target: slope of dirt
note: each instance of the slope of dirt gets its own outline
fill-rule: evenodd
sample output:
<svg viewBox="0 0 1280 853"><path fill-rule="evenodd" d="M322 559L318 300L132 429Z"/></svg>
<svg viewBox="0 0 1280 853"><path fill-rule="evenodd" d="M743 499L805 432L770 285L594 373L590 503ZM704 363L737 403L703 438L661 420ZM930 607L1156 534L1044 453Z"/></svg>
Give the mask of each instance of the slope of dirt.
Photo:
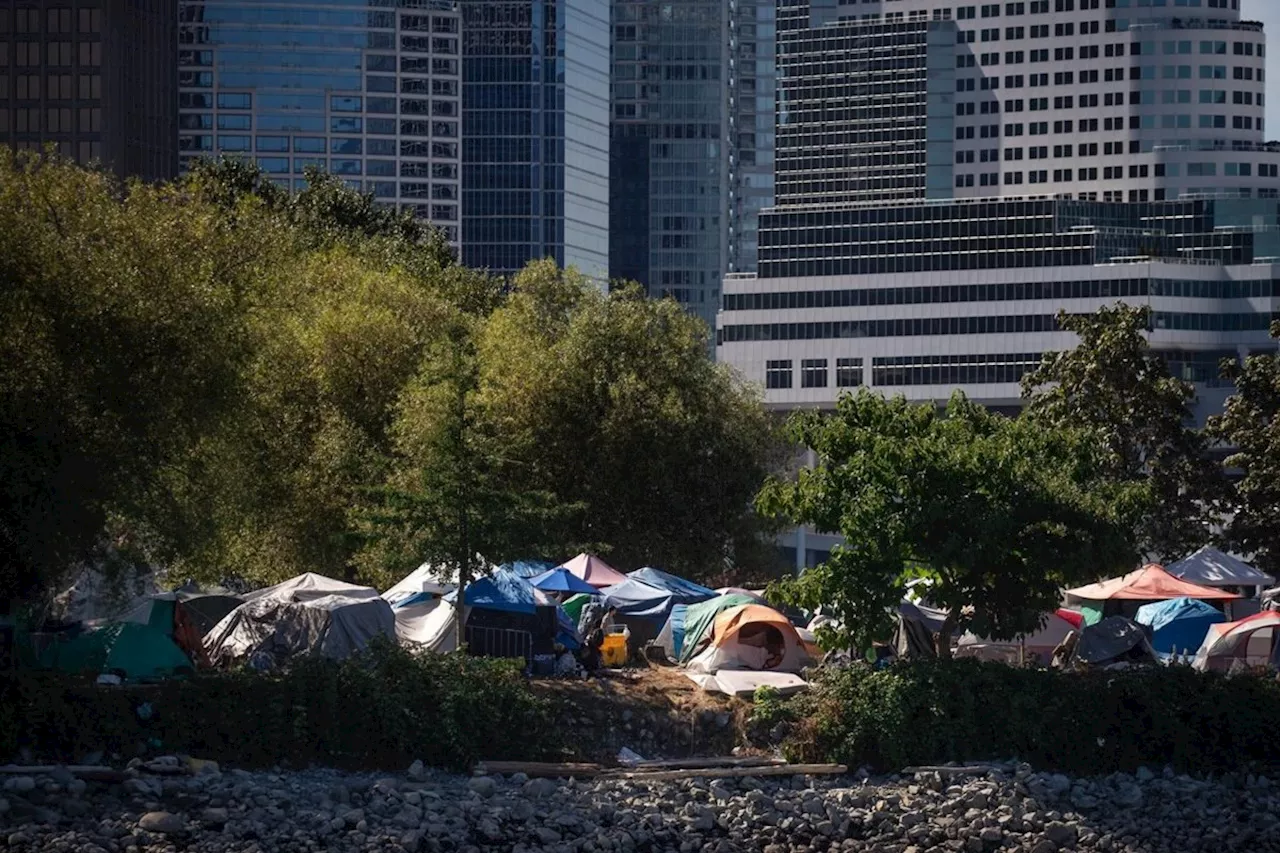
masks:
<svg viewBox="0 0 1280 853"><path fill-rule="evenodd" d="M703 691L675 667L650 666L607 671L607 676L586 681L552 680L534 682L535 691L552 701L565 728L568 745L567 758L612 764L620 748L627 747L647 759L729 755L735 747L745 748L743 726L751 706L745 701Z"/></svg>

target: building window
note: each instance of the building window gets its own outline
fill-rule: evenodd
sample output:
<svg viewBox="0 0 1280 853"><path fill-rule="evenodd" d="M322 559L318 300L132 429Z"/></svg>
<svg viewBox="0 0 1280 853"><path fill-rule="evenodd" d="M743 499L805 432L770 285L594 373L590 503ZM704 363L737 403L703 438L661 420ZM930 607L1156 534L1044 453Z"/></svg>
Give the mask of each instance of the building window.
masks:
<svg viewBox="0 0 1280 853"><path fill-rule="evenodd" d="M862 377L863 371L861 358L838 358L836 362L836 386L845 388L862 386Z"/></svg>
<svg viewBox="0 0 1280 853"><path fill-rule="evenodd" d="M827 388L827 370L828 364L827 359L802 359L801 364L801 388Z"/></svg>
<svg viewBox="0 0 1280 853"><path fill-rule="evenodd" d="M766 389L786 389L792 387L792 362L788 360L771 360L766 362Z"/></svg>

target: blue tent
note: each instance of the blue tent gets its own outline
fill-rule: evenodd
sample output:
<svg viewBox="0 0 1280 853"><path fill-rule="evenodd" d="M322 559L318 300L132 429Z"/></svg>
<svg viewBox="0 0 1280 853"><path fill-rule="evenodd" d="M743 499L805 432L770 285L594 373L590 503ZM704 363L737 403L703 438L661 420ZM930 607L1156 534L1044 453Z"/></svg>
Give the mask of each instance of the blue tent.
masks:
<svg viewBox="0 0 1280 853"><path fill-rule="evenodd" d="M660 625L667 619L675 602L675 597L668 590L652 586L642 581L629 577L626 581L601 590L605 607L616 608L621 616L656 620Z"/></svg>
<svg viewBox="0 0 1280 853"><path fill-rule="evenodd" d="M1225 622L1226 618L1223 613L1201 600L1183 597L1144 605L1137 610L1135 621L1150 627L1153 633L1152 644L1157 652L1163 654L1194 654L1200 647L1211 625Z"/></svg>
<svg viewBox="0 0 1280 853"><path fill-rule="evenodd" d="M716 597L716 591L655 568L645 567L628 573L628 577L642 582L653 587L666 590L672 594L675 601L680 604L693 604Z"/></svg>
<svg viewBox="0 0 1280 853"><path fill-rule="evenodd" d="M553 603L537 590L530 582L511 571L498 569L491 575L476 579L467 586L465 599L467 606L478 609L530 615L535 614L539 607L555 607L558 630L556 640L571 649L576 649L580 644L576 626L561 607ZM445 596L446 601L456 604L457 594L456 590Z"/></svg>
<svg viewBox="0 0 1280 853"><path fill-rule="evenodd" d="M592 595L597 594L598 590L566 569L562 567L550 570L530 579L530 583L537 588L545 592L557 592L580 593Z"/></svg>

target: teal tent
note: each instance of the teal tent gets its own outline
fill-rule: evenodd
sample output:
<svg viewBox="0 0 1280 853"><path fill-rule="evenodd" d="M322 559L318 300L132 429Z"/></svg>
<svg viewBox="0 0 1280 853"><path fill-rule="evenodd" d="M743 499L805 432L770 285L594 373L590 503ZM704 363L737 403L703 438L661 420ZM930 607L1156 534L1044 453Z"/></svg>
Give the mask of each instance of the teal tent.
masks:
<svg viewBox="0 0 1280 853"><path fill-rule="evenodd" d="M42 664L48 668L70 673L98 675L108 673L120 675L125 681L152 681L183 674L189 674L193 669L191 661L163 630L148 625L121 622L111 624L49 647L41 657Z"/></svg>
<svg viewBox="0 0 1280 853"><path fill-rule="evenodd" d="M675 606L657 640L658 644L666 650L669 658L684 663L691 659L702 647L709 638L710 631L716 617L726 610L742 605L759 603L758 599L748 595L732 593L695 604Z"/></svg>

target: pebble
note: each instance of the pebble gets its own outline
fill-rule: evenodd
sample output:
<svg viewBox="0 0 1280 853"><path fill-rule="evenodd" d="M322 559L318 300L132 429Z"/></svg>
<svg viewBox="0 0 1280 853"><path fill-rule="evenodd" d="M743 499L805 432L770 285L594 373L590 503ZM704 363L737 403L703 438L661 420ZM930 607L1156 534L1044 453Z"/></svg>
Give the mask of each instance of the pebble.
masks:
<svg viewBox="0 0 1280 853"><path fill-rule="evenodd" d="M612 853L764 851L770 853L1198 853L1265 848L1275 838L1280 790L1264 777L1239 774L1226 785L1164 772L1077 780L1015 764L985 775L961 776L934 773L883 778L771 777L682 780L648 783L631 780L566 780L451 776L415 763L402 778L321 770L164 777L163 785L144 774L124 785L92 784L73 797L46 794L53 776L26 777L32 784L16 792L10 779L0 803L0 844L23 851L38 849L162 853L179 848L197 853L286 853L327 850L349 853L478 853L492 850Z"/></svg>

